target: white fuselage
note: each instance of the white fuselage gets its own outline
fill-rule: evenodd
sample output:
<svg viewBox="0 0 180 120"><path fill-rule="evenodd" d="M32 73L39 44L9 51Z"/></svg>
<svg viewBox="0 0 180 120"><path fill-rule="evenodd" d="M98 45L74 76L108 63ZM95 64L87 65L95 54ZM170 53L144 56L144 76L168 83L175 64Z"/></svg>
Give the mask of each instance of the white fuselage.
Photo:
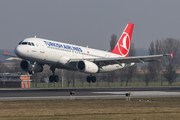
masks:
<svg viewBox="0 0 180 120"><path fill-rule="evenodd" d="M79 46L65 43L49 40L38 38L26 38L28 39L24 39L19 45L17 45L14 51L16 55L23 59L33 62L36 62L43 65L46 64L53 66L56 68L66 69L77 70L77 69L75 66L67 65L68 62L73 59L79 59L84 60L84 59L88 60L88 58L94 59L99 58L122 57L119 55L115 54L105 51L103 51L86 47ZM100 68L99 72L106 72L115 70L123 68L127 66L128 65L123 64L119 65L120 64L115 64L111 65L103 66L104 67Z"/></svg>

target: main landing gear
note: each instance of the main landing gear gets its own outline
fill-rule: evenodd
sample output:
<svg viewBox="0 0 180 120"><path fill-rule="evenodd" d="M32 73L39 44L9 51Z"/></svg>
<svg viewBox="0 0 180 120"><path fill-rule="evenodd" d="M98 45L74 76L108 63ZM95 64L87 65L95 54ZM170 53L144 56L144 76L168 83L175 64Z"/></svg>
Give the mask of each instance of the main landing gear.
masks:
<svg viewBox="0 0 180 120"><path fill-rule="evenodd" d="M52 67L51 65L50 70L52 71L53 75L50 75L49 80L49 82L58 82L59 81L59 77L56 75L55 74L55 67Z"/></svg>
<svg viewBox="0 0 180 120"><path fill-rule="evenodd" d="M96 77L94 76L90 76L92 75L88 76L87 77L86 79L89 84L91 82L94 83L96 82Z"/></svg>

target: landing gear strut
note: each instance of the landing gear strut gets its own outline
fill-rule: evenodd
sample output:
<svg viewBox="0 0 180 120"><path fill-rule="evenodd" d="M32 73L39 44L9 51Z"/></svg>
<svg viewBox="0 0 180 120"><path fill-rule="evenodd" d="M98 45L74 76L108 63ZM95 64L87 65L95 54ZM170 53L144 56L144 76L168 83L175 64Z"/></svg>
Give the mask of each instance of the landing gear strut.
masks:
<svg viewBox="0 0 180 120"><path fill-rule="evenodd" d="M52 71L53 75L50 75L49 80L49 82L58 82L59 81L59 77L56 75L55 74L55 67L52 67L51 65L50 70Z"/></svg>
<svg viewBox="0 0 180 120"><path fill-rule="evenodd" d="M94 83L96 82L96 77L94 76L90 76L92 75L88 76L87 77L86 79L89 84L91 82Z"/></svg>

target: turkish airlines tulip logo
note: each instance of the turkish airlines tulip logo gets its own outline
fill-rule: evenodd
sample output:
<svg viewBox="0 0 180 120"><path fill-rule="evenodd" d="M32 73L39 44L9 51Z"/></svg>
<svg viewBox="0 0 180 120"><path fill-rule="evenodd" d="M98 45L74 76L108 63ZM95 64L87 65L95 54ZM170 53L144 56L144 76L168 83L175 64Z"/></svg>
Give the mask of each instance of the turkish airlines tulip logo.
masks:
<svg viewBox="0 0 180 120"><path fill-rule="evenodd" d="M121 55L123 56L127 56L129 52L130 43L130 39L129 35L125 32L123 32L121 39L118 44L118 48Z"/></svg>

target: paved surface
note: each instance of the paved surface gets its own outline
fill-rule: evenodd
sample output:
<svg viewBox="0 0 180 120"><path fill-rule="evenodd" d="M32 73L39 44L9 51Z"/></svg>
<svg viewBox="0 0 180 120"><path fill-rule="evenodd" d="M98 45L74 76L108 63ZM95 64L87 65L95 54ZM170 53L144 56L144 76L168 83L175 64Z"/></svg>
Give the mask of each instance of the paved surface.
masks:
<svg viewBox="0 0 180 120"><path fill-rule="evenodd" d="M0 89L0 101L19 100L35 100L40 99L38 100L49 99L70 99L70 93L71 91L75 91L75 98L78 99L102 99L121 98L125 98L125 94L129 92L131 92L131 98L143 98L162 97L180 97L180 87L145 87L133 88L129 88L125 87L127 88L93 88L65 89Z"/></svg>

